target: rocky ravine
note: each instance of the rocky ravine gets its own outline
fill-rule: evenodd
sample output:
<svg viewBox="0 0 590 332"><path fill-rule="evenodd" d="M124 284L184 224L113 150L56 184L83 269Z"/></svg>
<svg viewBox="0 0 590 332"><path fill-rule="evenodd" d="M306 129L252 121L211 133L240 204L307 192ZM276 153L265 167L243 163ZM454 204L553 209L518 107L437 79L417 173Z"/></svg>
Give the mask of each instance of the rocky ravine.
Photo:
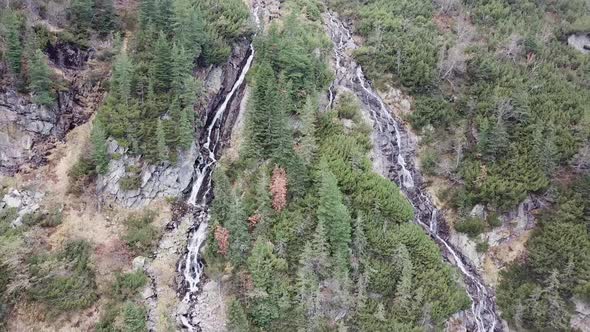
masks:
<svg viewBox="0 0 590 332"><path fill-rule="evenodd" d="M416 146L408 131L385 104L380 96L372 89L361 68L352 58L351 53L357 46L353 38L351 30L333 13L327 13L324 17L328 32L334 44L335 49L333 63L337 76L328 93L328 108L332 105L336 96L343 91L350 91L357 96L366 117L373 126L372 138L374 143L373 156L376 171L395 182L413 205L415 212L415 222L423 227L426 231L439 246L444 257L459 270L463 277L467 292L472 301L471 309L466 316L465 328L470 331L502 331L507 329L501 322L496 310L494 293L483 281L479 272L467 257L450 243L448 236L449 231L442 213L439 213L425 187L419 170L416 166L415 156Z"/></svg>

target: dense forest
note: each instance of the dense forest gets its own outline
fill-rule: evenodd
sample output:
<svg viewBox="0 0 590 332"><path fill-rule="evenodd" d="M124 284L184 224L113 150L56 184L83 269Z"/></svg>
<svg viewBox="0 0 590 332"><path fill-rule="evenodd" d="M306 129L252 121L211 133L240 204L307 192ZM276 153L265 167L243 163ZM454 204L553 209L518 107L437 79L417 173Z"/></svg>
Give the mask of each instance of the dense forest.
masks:
<svg viewBox="0 0 590 332"><path fill-rule="evenodd" d="M499 289L498 303L512 326L521 329L544 330L568 330L572 299L580 298L586 301L589 232L588 227L588 140L590 132L590 92L588 79L590 58L567 44L568 37L573 33L590 31L590 9L587 1L444 1L392 1L382 0L363 2L329 1L339 11L356 21L356 30L366 41L355 55L379 87L386 90L388 85L402 85L415 98L415 110L406 117L422 138L422 171L431 176L445 178L450 185L438 196L459 213L455 228L474 237L488 229L499 226L497 216L514 208L529 195L542 195L550 204L539 218L538 227L528 242L528 255L521 263L517 262L504 273ZM483 204L488 212L487 221L472 217L469 212L476 204Z"/></svg>
<svg viewBox="0 0 590 332"><path fill-rule="evenodd" d="M442 262L438 248L417 225L412 224L413 214L411 205L392 182L374 173L367 155L371 147L370 129L364 122L354 98L350 95L342 96L333 111L319 112L318 95L328 85L331 75L326 66L326 57L331 53L331 45L323 29L318 4L312 1L291 1L287 3L290 14L268 28L268 32L258 38L256 64L251 80L253 90L246 116L246 139L239 160L220 166L215 173L215 197L212 207L212 236L207 247L208 274L214 279L231 273L230 286L235 296L229 308L229 326L231 331L304 329L309 331L345 329L373 331L416 331L425 328L439 329L450 315L468 307L470 300L458 284L458 276L452 268Z"/></svg>

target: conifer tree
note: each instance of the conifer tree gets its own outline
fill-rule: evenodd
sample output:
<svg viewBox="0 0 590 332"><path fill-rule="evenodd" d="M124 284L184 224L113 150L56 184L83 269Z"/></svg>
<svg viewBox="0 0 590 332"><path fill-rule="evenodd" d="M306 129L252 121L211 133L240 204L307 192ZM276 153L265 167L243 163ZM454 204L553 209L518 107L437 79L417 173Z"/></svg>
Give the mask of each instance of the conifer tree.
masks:
<svg viewBox="0 0 590 332"><path fill-rule="evenodd" d="M167 161L169 158L169 150L166 144L166 140L165 133L163 125L162 120L158 119L157 121L156 136L156 141L157 157L159 161L164 162L162 161Z"/></svg>
<svg viewBox="0 0 590 332"><path fill-rule="evenodd" d="M172 22L173 12L173 0L155 0L155 14L153 18L153 22L156 31L163 31L166 37L170 36L173 30Z"/></svg>
<svg viewBox="0 0 590 332"><path fill-rule="evenodd" d="M336 258L340 267L345 267L348 260L348 246L351 241L351 219L347 208L343 203L343 197L338 187L337 180L333 173L329 170L326 163L322 162L320 165L319 179L320 177L320 186L318 192L318 205L317 214L318 222L325 225L329 242L331 246L332 255Z"/></svg>
<svg viewBox="0 0 590 332"><path fill-rule="evenodd" d="M126 108L129 106L131 97L131 83L133 72L133 65L125 50L121 49L115 60L113 68L113 73L111 81L111 94L115 96L118 102Z"/></svg>
<svg viewBox="0 0 590 332"><path fill-rule="evenodd" d="M184 86L185 82L185 78L189 75L192 75L192 60L193 60L192 56L185 51L184 46L178 46L176 42L172 46L172 53L171 57L172 61L171 68L171 84L172 92L179 96L183 91Z"/></svg>
<svg viewBox="0 0 590 332"><path fill-rule="evenodd" d="M316 113L318 106L315 98L308 96L305 104L303 108L301 113L302 127L301 133L302 133L300 153L305 163L310 164L312 161L315 153L317 149L317 144L315 135L316 127L315 123L316 119Z"/></svg>
<svg viewBox="0 0 590 332"><path fill-rule="evenodd" d="M186 150L190 148L194 140L193 125L189 114L193 109L185 108L181 113L178 130L178 144L181 149Z"/></svg>
<svg viewBox="0 0 590 332"><path fill-rule="evenodd" d="M165 35L161 30L155 43L154 54L153 70L154 74L154 87L156 91L162 93L168 91L170 87L172 77L171 74L171 50L169 44Z"/></svg>
<svg viewBox="0 0 590 332"><path fill-rule="evenodd" d="M248 318L245 312L243 307L238 299L231 299L228 310L228 332L246 332L250 330Z"/></svg>
<svg viewBox="0 0 590 332"><path fill-rule="evenodd" d="M241 201L234 193L230 208L230 213L227 220L224 221L224 226L230 231L230 258L234 265L238 265L242 263L246 257L246 255L250 246L250 236L248 232L247 218Z"/></svg>
<svg viewBox="0 0 590 332"><path fill-rule="evenodd" d="M102 124L100 122L96 121L93 126L91 133L92 153L92 157L98 173L100 174L104 174L108 171L109 159L106 138L106 134Z"/></svg>
<svg viewBox="0 0 590 332"><path fill-rule="evenodd" d="M231 185L223 167L217 167L213 174L213 193L215 198L213 201L211 208L211 220L220 224L222 224L231 217L232 204L234 200L233 193L231 189Z"/></svg>
<svg viewBox="0 0 590 332"><path fill-rule="evenodd" d="M406 246L402 244L397 249L395 256L395 261L401 273L399 282L397 283L394 305L397 316L405 320L409 319L410 309L410 305L412 300L413 288L413 268L409 252Z"/></svg>
<svg viewBox="0 0 590 332"><path fill-rule="evenodd" d="M50 90L52 85L51 72L47 62L47 58L41 50L37 49L33 55L30 70L30 83L29 87L34 96L34 100L36 103L48 106L53 104L55 99Z"/></svg>
<svg viewBox="0 0 590 332"><path fill-rule="evenodd" d="M20 17L14 12L11 10L7 16L7 22L6 26L7 30L7 35L6 39L7 45L7 58L9 67L13 73L17 75L21 73L21 64L23 52L23 44L20 37L21 23Z"/></svg>
<svg viewBox="0 0 590 332"><path fill-rule="evenodd" d="M86 35L91 26L94 17L93 10L94 0L73 0L70 7L70 12L73 22L76 27L77 31L83 35Z"/></svg>
<svg viewBox="0 0 590 332"><path fill-rule="evenodd" d="M189 0L178 0L174 2L173 28L175 40L180 46L184 48L191 57L191 60L199 57L201 50L201 46L205 41L205 29L204 18L198 5L193 5Z"/></svg>
<svg viewBox="0 0 590 332"><path fill-rule="evenodd" d="M145 32L149 29L148 26L152 24L154 20L156 12L156 7L155 0L141 0L139 8L139 16L140 30Z"/></svg>
<svg viewBox="0 0 590 332"><path fill-rule="evenodd" d="M94 18L92 22L94 30L98 32L101 36L105 36L116 28L116 17L114 5L112 0L94 0L93 13Z"/></svg>

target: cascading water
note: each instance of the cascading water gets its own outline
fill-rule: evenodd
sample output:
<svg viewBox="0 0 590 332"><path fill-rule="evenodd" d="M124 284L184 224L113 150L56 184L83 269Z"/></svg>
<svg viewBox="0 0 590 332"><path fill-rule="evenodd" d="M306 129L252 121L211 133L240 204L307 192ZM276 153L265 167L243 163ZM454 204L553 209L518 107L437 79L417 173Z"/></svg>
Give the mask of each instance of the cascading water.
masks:
<svg viewBox="0 0 590 332"><path fill-rule="evenodd" d="M206 119L206 132L205 141L201 147L201 153L196 165L193 183L187 203L195 209L194 224L199 226L191 229L187 246L187 251L178 268L183 277L186 291L182 302L194 307L194 297L198 291L204 267L200 257L200 251L207 237L207 232L210 215L208 205L212 187L212 173L218 159L222 142L222 134L227 110L233 99L243 86L246 76L252 65L255 53L252 42L249 47L247 58L239 73L238 77L229 93L224 97L223 101L215 111L212 119ZM190 331L197 330L198 323L192 322L190 310L180 318L184 327ZM258 15L259 5L254 1L252 7L256 27L260 28L260 21Z"/></svg>
<svg viewBox="0 0 590 332"><path fill-rule="evenodd" d="M443 215L437 211L430 197L423 189L421 177L414 164L414 149L408 137L406 129L395 118L379 96L371 87L361 68L352 58L349 52L357 47L352 37L352 32L337 17L334 13L327 13L326 18L327 29L334 44L334 58L336 77L329 90L328 97L328 107L332 106L338 88L349 90L356 94L362 104L363 108L369 115L373 122L376 147L385 159L385 163L389 168L384 175L398 184L402 191L408 198L415 210L415 222L422 226L439 246L445 257L448 261L456 266L463 276L469 296L472 301L471 313L474 323L470 330L481 332L487 331L491 332L503 330L499 317L496 312L494 294L484 285L474 266L448 242L440 223L444 224Z"/></svg>

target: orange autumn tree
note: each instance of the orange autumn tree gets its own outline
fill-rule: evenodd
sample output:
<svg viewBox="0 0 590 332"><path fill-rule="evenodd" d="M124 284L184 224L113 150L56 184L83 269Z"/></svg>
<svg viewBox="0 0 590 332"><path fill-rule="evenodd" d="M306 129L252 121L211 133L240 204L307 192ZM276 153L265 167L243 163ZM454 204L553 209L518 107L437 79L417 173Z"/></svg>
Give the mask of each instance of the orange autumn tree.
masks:
<svg viewBox="0 0 590 332"><path fill-rule="evenodd" d="M228 252L229 246L229 230L219 225L218 224L215 230L214 236L218 246L218 253L223 256L226 256Z"/></svg>
<svg viewBox="0 0 590 332"><path fill-rule="evenodd" d="M275 166L272 176L270 188L273 200L272 199L272 204L275 211L280 212L284 209L287 203L287 175L285 170L279 166Z"/></svg>

